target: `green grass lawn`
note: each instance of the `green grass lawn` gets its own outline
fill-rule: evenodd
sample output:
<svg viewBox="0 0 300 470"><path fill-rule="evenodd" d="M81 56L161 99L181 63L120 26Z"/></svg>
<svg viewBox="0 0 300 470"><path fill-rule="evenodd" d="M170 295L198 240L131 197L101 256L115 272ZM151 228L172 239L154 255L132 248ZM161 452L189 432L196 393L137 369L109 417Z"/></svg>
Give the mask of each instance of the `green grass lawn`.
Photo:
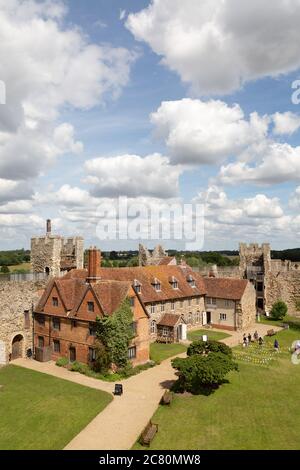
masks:
<svg viewBox="0 0 300 470"><path fill-rule="evenodd" d="M159 406L151 421L159 424L159 430L150 447L155 450L194 449L210 450L224 449L299 449L300 435L300 410L299 406L300 390L300 365L293 365L290 360L290 355L285 351L272 366L264 366L239 362L240 372L231 372L228 376L229 383L225 384L209 396L176 395L170 406ZM277 336L280 345L284 348L290 347L292 342L300 336L299 332L293 330L281 331ZM266 339L272 349L274 337ZM141 449L141 445L135 444L134 449Z"/></svg>
<svg viewBox="0 0 300 470"><path fill-rule="evenodd" d="M186 346L182 344L176 343L167 344L161 343L152 343L150 346L150 359L158 363L159 363L168 358L182 353L186 351Z"/></svg>
<svg viewBox="0 0 300 470"><path fill-rule="evenodd" d="M209 340L216 340L218 341L226 338L230 336L230 334L227 334L223 332L209 330L201 329L199 330L189 331L187 336L189 341L195 341L201 339L202 339L202 335L207 335Z"/></svg>
<svg viewBox="0 0 300 470"><path fill-rule="evenodd" d="M61 449L75 436L100 412L107 406L113 398L107 393L83 386L64 380L16 366L10 365L0 369L0 382L3 386L0 390L0 450L43 449Z"/></svg>

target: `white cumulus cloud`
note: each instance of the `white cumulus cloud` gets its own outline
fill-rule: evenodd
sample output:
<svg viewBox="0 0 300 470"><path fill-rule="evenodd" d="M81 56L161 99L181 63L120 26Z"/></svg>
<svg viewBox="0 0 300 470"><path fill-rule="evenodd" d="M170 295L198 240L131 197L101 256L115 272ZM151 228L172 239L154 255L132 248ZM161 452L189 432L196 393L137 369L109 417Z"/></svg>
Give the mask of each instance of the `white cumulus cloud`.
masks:
<svg viewBox="0 0 300 470"><path fill-rule="evenodd" d="M296 70L300 67L300 0L273 0L269 2L258 0L247 2L239 0L152 0L149 6L137 13L129 14L126 24L137 40L146 42L156 54L162 57L162 63L170 69L178 73L182 81L192 85L193 90L201 94L222 94L231 92L239 88L245 82L268 76L273 77Z"/></svg>

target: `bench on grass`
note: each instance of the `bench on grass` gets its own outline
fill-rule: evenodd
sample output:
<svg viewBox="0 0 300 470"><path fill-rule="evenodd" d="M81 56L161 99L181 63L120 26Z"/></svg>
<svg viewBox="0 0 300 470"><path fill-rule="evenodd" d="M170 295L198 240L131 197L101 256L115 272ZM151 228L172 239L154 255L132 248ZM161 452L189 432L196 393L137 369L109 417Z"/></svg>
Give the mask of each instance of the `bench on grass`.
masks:
<svg viewBox="0 0 300 470"><path fill-rule="evenodd" d="M267 331L267 336L273 336L277 333L272 329L271 329Z"/></svg>
<svg viewBox="0 0 300 470"><path fill-rule="evenodd" d="M171 391L167 390L166 390L163 395L161 399L161 404L164 405L170 405L171 402L173 398L173 395Z"/></svg>
<svg viewBox="0 0 300 470"><path fill-rule="evenodd" d="M150 444L158 430L158 424L154 424L151 420L149 422L142 433L139 440L140 443L145 446L150 446Z"/></svg>

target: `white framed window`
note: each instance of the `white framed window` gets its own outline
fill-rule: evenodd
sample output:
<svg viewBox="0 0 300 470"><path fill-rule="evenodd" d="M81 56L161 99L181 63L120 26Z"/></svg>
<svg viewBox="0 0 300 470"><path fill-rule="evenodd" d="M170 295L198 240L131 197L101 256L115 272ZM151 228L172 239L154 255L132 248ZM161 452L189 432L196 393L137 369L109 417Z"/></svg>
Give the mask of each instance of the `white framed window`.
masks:
<svg viewBox="0 0 300 470"><path fill-rule="evenodd" d="M191 311L188 315L188 323L191 324L192 324L192 315Z"/></svg>
<svg viewBox="0 0 300 470"><path fill-rule="evenodd" d="M136 284L134 287L134 288L136 292L136 293L140 294L141 292L141 285L140 284Z"/></svg>
<svg viewBox="0 0 300 470"><path fill-rule="evenodd" d="M206 299L206 303L209 305L216 305L217 301L216 303L216 298L207 297Z"/></svg>
<svg viewBox="0 0 300 470"><path fill-rule="evenodd" d="M164 326L162 330L162 335L166 337L167 336L169 335L169 328Z"/></svg>
<svg viewBox="0 0 300 470"><path fill-rule="evenodd" d="M163 301L161 304L161 312L164 312L165 310L165 304Z"/></svg>
<svg viewBox="0 0 300 470"><path fill-rule="evenodd" d="M130 347L128 350L128 357L129 359L133 359L136 358L136 346L132 346L134 347Z"/></svg>
<svg viewBox="0 0 300 470"><path fill-rule="evenodd" d="M225 306L228 307L230 306L230 300L225 300Z"/></svg>
<svg viewBox="0 0 300 470"><path fill-rule="evenodd" d="M171 310L174 311L175 309L175 302L173 301L171 301Z"/></svg>
<svg viewBox="0 0 300 470"><path fill-rule="evenodd" d="M200 321L200 313L198 310L196 313L196 323L199 323Z"/></svg>
<svg viewBox="0 0 300 470"><path fill-rule="evenodd" d="M227 314L223 313L220 313L220 320L222 321L226 321L227 319Z"/></svg>
<svg viewBox="0 0 300 470"><path fill-rule="evenodd" d="M153 320L152 319L150 328L151 334L156 334L157 329L156 322L157 321Z"/></svg>
<svg viewBox="0 0 300 470"><path fill-rule="evenodd" d="M155 284L154 283L154 287L156 291L156 292L160 292L161 290L161 284L159 283Z"/></svg>
<svg viewBox="0 0 300 470"><path fill-rule="evenodd" d="M156 308L155 304L151 304L150 309L150 313L153 314L155 313L156 309Z"/></svg>

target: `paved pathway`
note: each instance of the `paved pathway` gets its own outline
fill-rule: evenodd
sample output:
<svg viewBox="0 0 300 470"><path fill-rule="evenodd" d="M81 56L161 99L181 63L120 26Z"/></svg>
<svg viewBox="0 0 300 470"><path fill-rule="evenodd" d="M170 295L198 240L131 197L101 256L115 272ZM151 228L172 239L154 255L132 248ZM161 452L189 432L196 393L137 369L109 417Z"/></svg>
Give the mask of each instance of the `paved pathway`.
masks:
<svg viewBox="0 0 300 470"><path fill-rule="evenodd" d="M66 446L66 450L99 450L130 449L155 412L165 389L175 377L174 370L171 366L171 360L169 359L160 364L126 380L122 381L124 392L123 396L114 398L112 402L99 414ZM112 393L115 383L109 383L58 367L53 362L43 363L28 359L17 359L11 363L21 366L94 388Z"/></svg>
<svg viewBox="0 0 300 470"><path fill-rule="evenodd" d="M114 397L113 401L99 414L66 446L66 450L99 450L130 449L155 412L162 396L170 381L176 379L170 358L160 364L126 380L122 380L124 392L122 397ZM28 359L18 359L12 362L14 364L84 385L111 393L114 389L114 384L88 377L76 372L72 372L60 367L56 366L54 362L42 363ZM243 333L253 334L256 329L261 337L271 328L278 332L281 328L262 324L257 324L243 332L230 332L231 336L221 341L232 347L242 342ZM219 330L215 330L230 333L225 330ZM179 356L184 357L185 353Z"/></svg>

